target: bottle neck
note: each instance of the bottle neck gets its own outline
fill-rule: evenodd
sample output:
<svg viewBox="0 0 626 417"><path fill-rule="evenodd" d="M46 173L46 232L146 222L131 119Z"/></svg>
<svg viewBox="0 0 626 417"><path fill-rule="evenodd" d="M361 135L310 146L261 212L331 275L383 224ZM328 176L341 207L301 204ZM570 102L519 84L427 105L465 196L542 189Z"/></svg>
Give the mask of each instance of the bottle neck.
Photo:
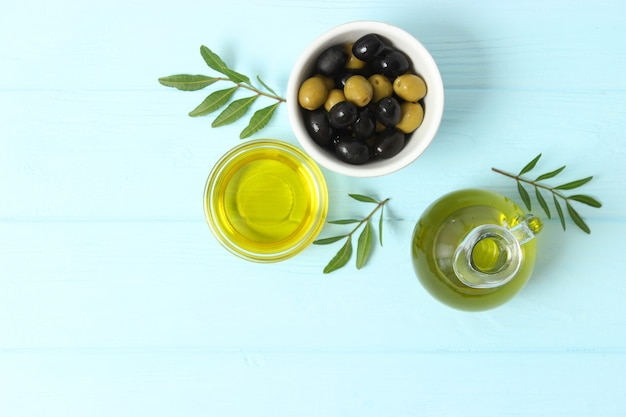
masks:
<svg viewBox="0 0 626 417"><path fill-rule="evenodd" d="M453 269L458 279L467 286L475 288L492 288L504 285L515 277L523 263L523 254L522 245L533 239L542 227L541 221L533 215L528 215L515 219L515 226L509 229L506 224L504 226L489 224L478 226L468 233L456 249L453 260Z"/></svg>

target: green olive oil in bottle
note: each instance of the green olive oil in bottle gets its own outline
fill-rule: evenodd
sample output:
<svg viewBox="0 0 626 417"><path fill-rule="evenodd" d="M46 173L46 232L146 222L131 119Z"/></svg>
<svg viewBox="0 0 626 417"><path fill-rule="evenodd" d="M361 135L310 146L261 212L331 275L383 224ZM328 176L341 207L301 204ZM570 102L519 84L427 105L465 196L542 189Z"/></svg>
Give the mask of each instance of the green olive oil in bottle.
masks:
<svg viewBox="0 0 626 417"><path fill-rule="evenodd" d="M508 301L524 287L533 270L536 253L536 243L534 237L542 228L541 220L531 215L527 215L511 200L497 193L478 189L466 189L453 192L443 196L430 205L421 216L414 230L412 242L412 258L415 271L424 288L438 300L450 306L461 310L478 311L494 308Z"/></svg>

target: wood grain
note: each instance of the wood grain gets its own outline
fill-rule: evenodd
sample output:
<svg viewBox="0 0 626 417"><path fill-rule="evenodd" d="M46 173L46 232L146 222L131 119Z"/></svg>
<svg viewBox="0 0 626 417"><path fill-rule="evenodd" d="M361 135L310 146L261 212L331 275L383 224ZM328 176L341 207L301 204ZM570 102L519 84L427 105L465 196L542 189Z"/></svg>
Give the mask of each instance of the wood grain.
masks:
<svg viewBox="0 0 626 417"><path fill-rule="evenodd" d="M621 417L626 414L623 385L626 368L626 288L620 236L625 234L626 107L624 2L589 2L407 1L247 1L167 3L114 1L99 5L69 0L58 3L29 0L4 5L0 21L0 228L0 417L171 416L513 416ZM420 38L438 63L446 88L446 113L436 140L414 165L384 178L354 179L324 171L330 194L329 218L367 215L366 208L346 196L354 192L392 198L386 211L384 247L376 247L367 265L358 272L353 263L327 276L321 271L339 246L313 246L295 258L272 266L253 264L234 258L212 238L203 216L202 193L209 170L222 154L240 142L237 136L247 121L211 130L212 116L193 118L186 116L208 92L180 92L159 85L158 77L184 72L210 74L198 50L207 44L240 72L257 75L284 95L291 65L311 39L337 24L356 19L374 19L396 24ZM602 209L580 208L593 233L587 236L570 224L564 234L557 219L548 220L538 239L539 256L532 280L516 298L497 310L474 314L453 310L432 299L420 285L411 266L409 250L413 228L424 208L447 191L470 187L491 189L517 199L514 182L490 171L493 166L514 172L540 152L544 153L537 170L548 171L567 163L563 181L595 175L584 191L603 202ZM284 107L261 135L295 143ZM323 235L340 230L329 224Z"/></svg>

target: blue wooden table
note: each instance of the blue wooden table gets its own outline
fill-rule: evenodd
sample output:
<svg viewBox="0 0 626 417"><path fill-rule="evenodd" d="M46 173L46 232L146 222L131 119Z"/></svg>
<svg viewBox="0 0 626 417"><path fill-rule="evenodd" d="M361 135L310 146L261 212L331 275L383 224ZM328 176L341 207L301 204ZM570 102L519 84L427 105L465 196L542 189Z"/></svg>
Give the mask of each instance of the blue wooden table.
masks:
<svg viewBox="0 0 626 417"><path fill-rule="evenodd" d="M622 235L626 235L624 182L626 178L626 3L620 0L595 2L543 1L286 1L274 0L213 2L113 1L101 2L24 0L3 5L0 17L0 417L409 416L593 416L626 416L626 279ZM363 19L386 21L409 31L432 52L445 82L446 106L440 131L428 150L410 167L383 178L355 179L324 171L329 188L331 218L366 215L367 207L348 198L350 192L391 199L385 215L384 247L376 247L368 264L358 271L352 263L329 275L321 271L338 247L313 246L289 261L268 265L253 264L231 256L213 239L204 219L201 200L206 177L218 157L240 142L239 133L248 121L211 129L212 115L193 119L187 115L208 93L179 91L159 85L157 78L178 73L213 74L200 57L199 46L207 45L238 71L257 76L284 95L291 66L312 39L340 23ZM454 310L434 300L417 281L410 260L410 241L417 218L433 200L452 190L474 186L499 192L521 203L514 181L490 171L493 166L515 172L540 152L539 171L566 165L563 181L594 175L582 191L602 201L602 208L576 206L593 232L585 235L569 219L564 233L557 217L546 220L538 240L539 258L531 281L517 297L498 309L475 314ZM283 105L269 125L253 137L272 137L295 143ZM322 235L341 230L329 224Z"/></svg>

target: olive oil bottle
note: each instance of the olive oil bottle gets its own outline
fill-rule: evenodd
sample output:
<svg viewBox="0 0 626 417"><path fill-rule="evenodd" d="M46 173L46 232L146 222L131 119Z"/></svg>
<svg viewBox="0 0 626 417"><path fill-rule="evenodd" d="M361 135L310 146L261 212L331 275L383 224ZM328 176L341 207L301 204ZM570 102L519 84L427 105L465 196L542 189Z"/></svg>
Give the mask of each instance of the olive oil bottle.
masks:
<svg viewBox="0 0 626 417"><path fill-rule="evenodd" d="M509 300L523 288L532 273L536 254L535 234L541 230L542 225L539 219L531 215L527 215L511 200L497 193L478 189L464 189L447 194L430 205L421 216L414 230L412 242L412 258L415 271L424 288L438 300L452 307L463 310L478 311L497 307Z"/></svg>

